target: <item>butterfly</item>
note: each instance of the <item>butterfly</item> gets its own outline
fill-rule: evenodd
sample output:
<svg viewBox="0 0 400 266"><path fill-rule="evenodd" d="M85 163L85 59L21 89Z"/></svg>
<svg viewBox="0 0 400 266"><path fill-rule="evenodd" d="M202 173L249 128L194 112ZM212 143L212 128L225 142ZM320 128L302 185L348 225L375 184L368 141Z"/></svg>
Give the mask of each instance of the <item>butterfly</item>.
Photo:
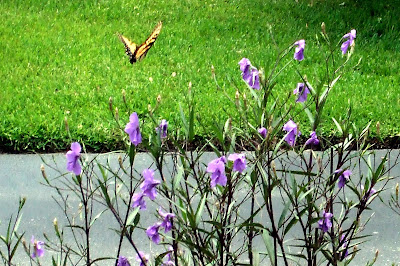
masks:
<svg viewBox="0 0 400 266"><path fill-rule="evenodd" d="M119 34L119 37L125 46L125 51L127 55L128 55L130 59L130 63L132 64L143 59L146 55L149 50L153 45L157 38L160 33L162 26L162 22L160 21L156 26L150 35L146 40L146 41L139 46L138 46L123 35Z"/></svg>

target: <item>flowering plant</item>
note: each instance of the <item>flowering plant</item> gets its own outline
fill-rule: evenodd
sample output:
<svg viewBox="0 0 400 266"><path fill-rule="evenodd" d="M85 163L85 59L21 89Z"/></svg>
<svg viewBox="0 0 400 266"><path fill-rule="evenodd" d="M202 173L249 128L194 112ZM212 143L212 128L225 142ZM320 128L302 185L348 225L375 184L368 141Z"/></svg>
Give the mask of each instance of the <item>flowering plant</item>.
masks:
<svg viewBox="0 0 400 266"><path fill-rule="evenodd" d="M77 263L83 261L88 265L103 260L110 260L116 265L131 265L136 261L138 265L176 265L261 265L261 261L268 259L271 265L289 265L293 261L299 264L318 265L348 265L357 254L358 239L363 236L362 229L365 225L363 218L371 203L385 187L389 178L386 157L375 167L365 157L369 152L365 140L368 134L369 125L359 132L351 125L350 110L345 118L334 120L340 141L334 144L324 137L320 124L325 122L323 114L325 104L335 85L343 74L343 66L349 62L352 53L335 69L318 78L324 82L314 87L298 67L305 59L305 40L301 39L285 49L268 75L244 58L239 61L240 74L245 86L238 88L231 102L236 104L238 116L227 117L226 122L213 125L213 138L205 144L188 148L195 140L195 104L190 87L186 99L189 107L187 113L181 110L183 136L166 129L174 123L154 116L157 110L152 108L148 115L139 115L135 112L128 113L122 126L117 112L110 108L115 119L125 133L126 151L118 157L118 169L86 155L79 142L73 142L66 156L68 173L50 180L42 170L45 184L56 191L68 224L60 228L57 221L53 222L56 240L46 236L45 242L33 240L33 258L39 260L44 254L43 246L59 254L52 258L56 266L68 262ZM92 229L107 211L116 224L115 230L118 244L109 256L93 257ZM288 89L288 98L273 97L274 79L291 64L299 76L296 90ZM151 157L140 172L136 162L138 145L144 146ZM348 46L354 48L355 30L343 37L345 41L341 47L342 53L347 53ZM137 234L159 250L155 256L138 243ZM64 237L66 230L70 230L73 236L79 235L84 243L67 244ZM69 207L70 195L79 200L79 220ZM358 170L350 158L364 159L368 167L367 173ZM142 137L140 125L150 123L152 131L148 137ZM308 115L309 124L300 121L297 106ZM286 60L281 70L277 67ZM175 145L170 151L168 143ZM147 212L151 218L143 218ZM329 41L324 31L325 40Z"/></svg>

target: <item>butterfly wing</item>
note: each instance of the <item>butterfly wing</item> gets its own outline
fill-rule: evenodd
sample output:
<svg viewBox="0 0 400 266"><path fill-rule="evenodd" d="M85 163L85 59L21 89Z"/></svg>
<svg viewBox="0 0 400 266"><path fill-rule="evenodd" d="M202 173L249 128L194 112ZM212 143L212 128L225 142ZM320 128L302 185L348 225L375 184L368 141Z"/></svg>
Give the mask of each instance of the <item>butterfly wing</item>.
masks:
<svg viewBox="0 0 400 266"><path fill-rule="evenodd" d="M137 45L129 40L129 39L124 36L119 34L119 37L122 42L125 46L125 51L128 56L129 56L131 64L134 64L132 63L137 61L136 60L135 55L137 51Z"/></svg>
<svg viewBox="0 0 400 266"><path fill-rule="evenodd" d="M149 49L152 47L160 33L162 26L162 22L160 21L156 26L153 31L143 44L140 45L137 49L134 55L135 57L135 61L138 60L142 60L146 55Z"/></svg>

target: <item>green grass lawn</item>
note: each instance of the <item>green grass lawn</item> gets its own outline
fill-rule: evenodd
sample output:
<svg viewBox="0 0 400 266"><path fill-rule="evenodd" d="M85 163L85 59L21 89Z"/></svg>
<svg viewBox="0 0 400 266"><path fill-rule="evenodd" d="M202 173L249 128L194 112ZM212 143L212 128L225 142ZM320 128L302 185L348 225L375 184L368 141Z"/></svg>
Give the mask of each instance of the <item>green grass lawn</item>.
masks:
<svg viewBox="0 0 400 266"><path fill-rule="evenodd" d="M120 132L108 109L108 98L113 97L113 106L119 108L122 125L128 121L129 113L123 103L121 91L125 90L130 109L141 114L147 112L148 103L154 107L158 94L162 96L161 107L157 115L170 121L171 126L179 127L179 103L185 104L183 98L191 81L198 106L197 111L204 124L225 119L227 115L222 109L234 115L234 107L216 87L210 71L213 64L219 84L233 97L237 84L245 88L241 78L238 63L243 56L249 58L255 66L271 69L279 51L302 37L306 40L305 60L299 66L312 84L323 76L325 45L320 43L321 22L325 22L328 34L335 44L353 28L358 29L353 63L362 58L361 64L356 70L348 72L334 88L325 110L326 121L320 129L326 137L334 134L334 125L330 117L341 118L347 108L349 98L353 106L354 121L359 126L380 121L382 137L400 136L399 116L400 112L400 83L399 68L400 42L399 1L312 1L279 0L229 1L167 1L157 0L123 1L0 1L1 21L0 26L0 100L0 132L1 150L23 150L67 150L70 142L65 131L64 118L67 116L72 137L83 142L94 151L113 149L120 143ZM157 41L144 60L132 66L116 33L121 33L139 43L143 42L159 20L163 20L163 29ZM295 88L299 78L292 68L280 75L276 89L278 93L287 94ZM198 135L207 136L206 130L199 126ZM341 58L339 46L336 57ZM304 116L304 129L308 122Z"/></svg>

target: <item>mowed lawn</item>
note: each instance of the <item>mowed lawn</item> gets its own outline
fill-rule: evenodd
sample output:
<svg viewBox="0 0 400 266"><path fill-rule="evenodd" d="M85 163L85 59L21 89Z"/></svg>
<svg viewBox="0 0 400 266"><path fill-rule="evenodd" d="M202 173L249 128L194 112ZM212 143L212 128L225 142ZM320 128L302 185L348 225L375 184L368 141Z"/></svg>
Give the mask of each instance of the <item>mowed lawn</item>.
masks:
<svg viewBox="0 0 400 266"><path fill-rule="evenodd" d="M400 135L400 79L399 72L400 38L399 1L300 1L289 0L217 1L147 0L131 1L5 1L0 2L1 21L0 26L0 117L0 149L4 151L40 151L65 150L69 147L70 139L65 129L64 119L67 118L72 139L84 142L92 151L108 150L120 147L122 132L109 112L109 97L113 98L113 108L118 107L121 126L128 122L130 111L135 111L140 115L146 113L149 105L156 106L158 94L162 99L155 116L169 120L172 130L181 128L178 107L187 108L186 97L190 81L196 101L197 116L202 119L196 128L198 136L208 136L207 124L225 121L229 115L235 116L235 107L216 86L211 71L213 65L219 85L233 98L236 89L247 90L241 79L238 63L245 56L257 67L264 67L266 74L271 70L279 52L299 39L306 39L305 59L297 68L306 75L311 84L324 79L325 59L329 47L321 39L321 22L325 23L327 32L337 51L334 55L338 63L344 60L341 55L339 42L342 36L354 28L357 32L355 52L346 73L334 88L325 110L325 120L318 131L326 137L336 135L331 117L338 119L344 116L350 102L353 109L353 121L360 127L371 121L373 126L378 120L381 126L380 133L385 138ZM157 41L144 60L134 65L130 64L116 33L121 33L138 43L143 43L159 20L163 21L163 28ZM294 89L299 79L294 69L289 67L278 76L275 95L284 97ZM305 132L310 129L305 115L298 121ZM123 105L122 90L125 90L128 106ZM154 130L153 125L144 125L143 131ZM355 68L349 67L356 64L361 59L360 64ZM377 130L372 126L372 137ZM290 61L291 53L285 62Z"/></svg>

